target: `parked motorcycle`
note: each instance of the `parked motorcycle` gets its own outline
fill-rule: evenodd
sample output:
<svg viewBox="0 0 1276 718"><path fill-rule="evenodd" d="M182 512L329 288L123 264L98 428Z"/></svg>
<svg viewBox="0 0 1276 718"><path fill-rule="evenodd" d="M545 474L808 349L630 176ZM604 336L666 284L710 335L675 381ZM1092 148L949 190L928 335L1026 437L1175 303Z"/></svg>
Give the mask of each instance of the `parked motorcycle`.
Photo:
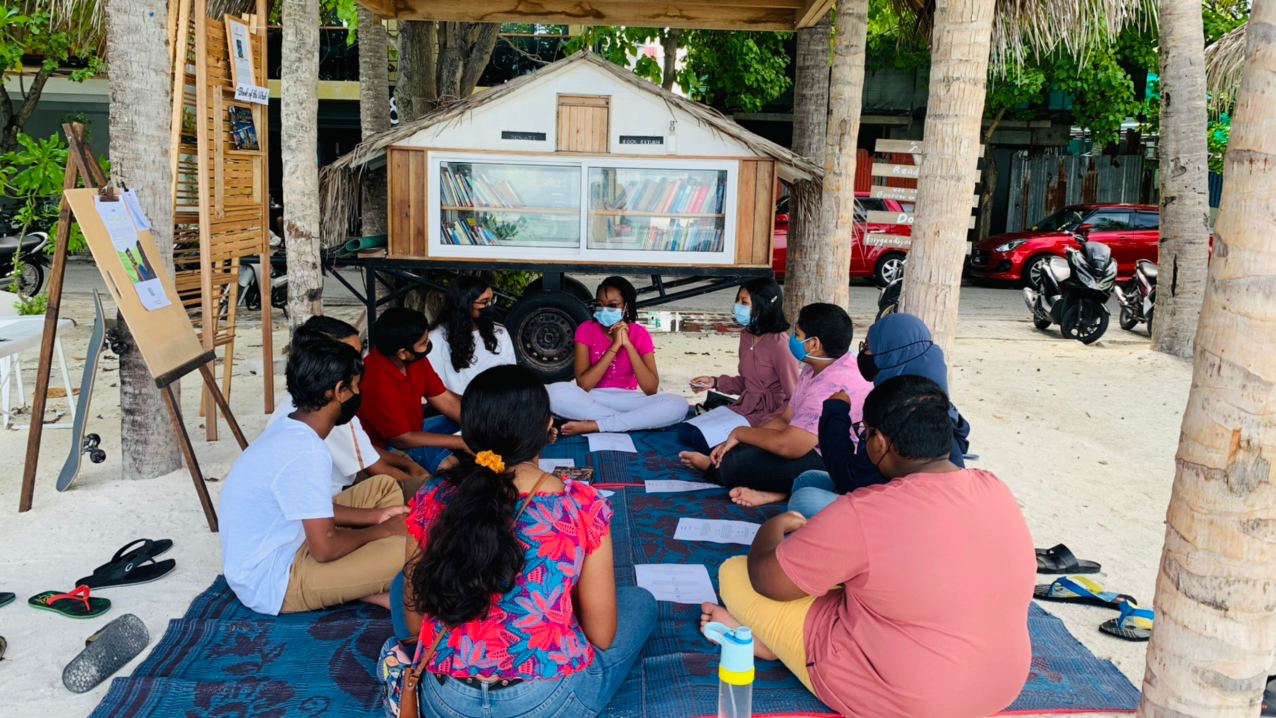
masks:
<svg viewBox="0 0 1276 718"><path fill-rule="evenodd" d="M880 289L878 301L878 310L876 320L898 311L898 306L902 289L906 264L906 260L901 260L895 278Z"/></svg>
<svg viewBox="0 0 1276 718"><path fill-rule="evenodd" d="M1047 262L1038 287L1028 286L1023 289L1025 301L1033 316L1034 325L1039 329L1046 329L1053 323L1059 323L1063 337L1078 340L1087 345L1097 341L1106 331L1110 318L1106 305L1116 285L1117 266L1107 245L1088 241L1084 235L1074 234L1073 238L1081 248L1066 248L1066 258L1052 256Z"/></svg>
<svg viewBox="0 0 1276 718"><path fill-rule="evenodd" d="M1117 284L1116 295L1121 306L1119 322L1122 329L1131 330L1139 323L1146 323L1149 336L1151 335L1154 313L1158 267L1157 263L1141 259L1136 262L1135 277L1123 286Z"/></svg>
<svg viewBox="0 0 1276 718"><path fill-rule="evenodd" d="M33 297L39 294L43 287L49 264L46 248L49 241L47 233L41 231L30 232L23 236L19 227L8 225L0 238L0 270L4 277L0 281L0 289L7 292L16 275L19 294L25 297ZM19 258L20 269L15 264L15 257Z"/></svg>

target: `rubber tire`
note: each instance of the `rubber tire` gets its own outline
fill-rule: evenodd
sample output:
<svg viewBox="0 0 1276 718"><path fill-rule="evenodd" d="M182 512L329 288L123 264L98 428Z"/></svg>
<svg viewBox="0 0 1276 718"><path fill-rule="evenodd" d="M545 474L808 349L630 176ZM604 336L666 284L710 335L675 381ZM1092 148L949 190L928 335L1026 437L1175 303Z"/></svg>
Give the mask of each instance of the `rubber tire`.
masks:
<svg viewBox="0 0 1276 718"><path fill-rule="evenodd" d="M907 255L899 252L892 252L879 259L874 269L873 280L875 285L880 288L887 286L889 281L884 275L885 265L892 260L905 261Z"/></svg>
<svg viewBox="0 0 1276 718"><path fill-rule="evenodd" d="M1123 305L1120 310L1119 323L1120 327L1124 330L1129 331L1133 330L1135 326L1139 323L1134 317L1131 311Z"/></svg>
<svg viewBox="0 0 1276 718"><path fill-rule="evenodd" d="M1098 328L1084 337L1076 335L1072 328L1078 318L1082 304L1080 301L1065 308L1061 317L1061 330L1065 338L1075 339L1086 345L1090 345L1097 341L1105 334L1109 324L1110 317L1108 312L1100 310Z"/></svg>
<svg viewBox="0 0 1276 718"><path fill-rule="evenodd" d="M1149 311L1146 321L1146 326L1149 338L1153 337L1152 336L1154 317L1154 309Z"/></svg>
<svg viewBox="0 0 1276 718"><path fill-rule="evenodd" d="M896 313L898 310L898 305L897 301L892 303L889 303L879 309L874 320L880 320L884 317Z"/></svg>
<svg viewBox="0 0 1276 718"><path fill-rule="evenodd" d="M587 304L595 299L594 294L591 293L588 287L578 280L568 276L563 276L561 280L561 290L569 293L576 297ZM523 291L523 296L527 296L533 294L543 292L543 278L537 278L526 286Z"/></svg>
<svg viewBox="0 0 1276 718"><path fill-rule="evenodd" d="M590 318L588 306L572 293L565 291L554 292L539 291L523 295L506 317L506 326L510 333L520 363L529 369L547 384L571 379L574 375L574 334L577 327Z"/></svg>
<svg viewBox="0 0 1276 718"><path fill-rule="evenodd" d="M39 261L24 260L22 273L19 277L19 293L22 297L31 298L39 294L44 285L45 277L45 269Z"/></svg>
<svg viewBox="0 0 1276 718"><path fill-rule="evenodd" d="M1040 318L1034 315L1033 320L1034 327L1039 330L1045 330L1049 328L1052 323L1050 319L1046 318L1047 319Z"/></svg>
<svg viewBox="0 0 1276 718"><path fill-rule="evenodd" d="M1052 255L1048 254L1041 254L1030 258L1025 264L1021 277L1021 282L1022 286L1028 286L1037 288L1040 286L1033 283L1031 277L1034 266L1048 262Z"/></svg>

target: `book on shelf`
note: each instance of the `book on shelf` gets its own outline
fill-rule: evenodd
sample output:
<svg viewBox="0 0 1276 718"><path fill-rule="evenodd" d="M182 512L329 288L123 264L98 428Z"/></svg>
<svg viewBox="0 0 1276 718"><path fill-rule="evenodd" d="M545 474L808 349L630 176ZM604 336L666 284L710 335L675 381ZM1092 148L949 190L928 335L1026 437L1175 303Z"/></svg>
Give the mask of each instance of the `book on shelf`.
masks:
<svg viewBox="0 0 1276 718"><path fill-rule="evenodd" d="M442 204L446 206L474 208L521 208L527 205L513 184L508 180L498 180L480 177L465 173L445 164L440 167L440 192Z"/></svg>
<svg viewBox="0 0 1276 718"><path fill-rule="evenodd" d="M231 105L228 109L230 128L230 135L236 150L259 150L260 148L257 131L253 119L252 110L247 107Z"/></svg>
<svg viewBox="0 0 1276 718"><path fill-rule="evenodd" d="M627 187L628 201L625 206L625 211L659 214L675 214L700 213L721 214L725 184L716 178L710 181L680 178L675 180L659 179L640 180ZM711 206L708 201L711 196L714 200Z"/></svg>
<svg viewBox="0 0 1276 718"><path fill-rule="evenodd" d="M620 244L628 248L652 251L720 252L723 248L723 237L722 228L715 226L695 226L679 223L668 229L655 226L635 227L629 225L609 226L605 242L611 244Z"/></svg>

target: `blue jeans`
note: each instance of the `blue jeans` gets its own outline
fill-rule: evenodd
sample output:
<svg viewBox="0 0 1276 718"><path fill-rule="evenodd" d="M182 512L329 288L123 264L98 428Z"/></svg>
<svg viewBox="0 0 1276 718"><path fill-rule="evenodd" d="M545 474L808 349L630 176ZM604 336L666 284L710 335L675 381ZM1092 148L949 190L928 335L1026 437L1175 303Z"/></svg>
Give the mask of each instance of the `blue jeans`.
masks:
<svg viewBox="0 0 1276 718"><path fill-rule="evenodd" d="M611 647L605 650L595 648L594 661L585 669L560 679L527 681L497 690L472 687L451 679L440 684L434 674L424 674L420 684L422 714L444 718L516 718L524 716L539 718L586 718L600 714L624 682L655 625L657 610L656 600L645 589L634 587L617 588L617 631Z"/></svg>
<svg viewBox="0 0 1276 718"><path fill-rule="evenodd" d="M795 479L787 509L799 513L809 520L839 497L835 490L834 484L828 473L824 471L813 470L804 472Z"/></svg>
<svg viewBox="0 0 1276 718"><path fill-rule="evenodd" d="M439 447L416 447L406 450L405 453L432 475L436 474L441 463L452 455L452 450ZM428 433L451 435L456 433L460 428L458 424L442 414L426 418L423 423L422 431Z"/></svg>

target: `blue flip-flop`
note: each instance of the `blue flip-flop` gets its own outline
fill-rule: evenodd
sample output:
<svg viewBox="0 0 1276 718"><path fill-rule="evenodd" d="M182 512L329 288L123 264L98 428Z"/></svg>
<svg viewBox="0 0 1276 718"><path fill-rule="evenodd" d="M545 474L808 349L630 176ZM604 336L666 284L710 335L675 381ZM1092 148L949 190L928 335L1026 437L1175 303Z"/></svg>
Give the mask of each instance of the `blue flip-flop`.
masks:
<svg viewBox="0 0 1276 718"><path fill-rule="evenodd" d="M1034 589L1034 598L1040 600L1067 603L1077 603L1119 610L1125 605L1138 603L1132 596L1104 590L1102 586L1090 578L1075 575L1062 577L1049 584L1037 585Z"/></svg>
<svg viewBox="0 0 1276 718"><path fill-rule="evenodd" d="M1139 609L1135 604L1123 603L1120 607L1120 616L1115 619L1110 619L1099 626L1099 630L1106 634L1131 641L1146 641L1150 638L1155 612L1151 609Z"/></svg>

